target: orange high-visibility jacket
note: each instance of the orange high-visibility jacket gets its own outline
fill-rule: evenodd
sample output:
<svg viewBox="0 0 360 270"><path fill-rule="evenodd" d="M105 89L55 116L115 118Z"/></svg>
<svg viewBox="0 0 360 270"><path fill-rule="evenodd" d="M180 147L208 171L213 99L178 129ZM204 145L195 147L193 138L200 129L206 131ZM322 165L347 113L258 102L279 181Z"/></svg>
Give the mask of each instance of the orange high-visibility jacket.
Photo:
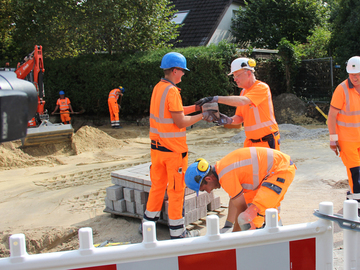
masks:
<svg viewBox="0 0 360 270"><path fill-rule="evenodd" d="M338 135L340 141L356 142L360 142L360 95L355 89L349 78L336 87L331 102L331 106L341 110L339 112L336 119L336 131Z"/></svg>
<svg viewBox="0 0 360 270"><path fill-rule="evenodd" d="M162 79L153 89L150 106L150 139L159 142L163 146L176 153L183 153L189 151L186 142L186 128L178 128L173 120L170 112L179 112L183 111L182 100L180 94L181 89L177 87L169 81Z"/></svg>
<svg viewBox="0 0 360 270"><path fill-rule="evenodd" d="M69 110L69 106L70 102L69 98L65 97L64 99L59 99L61 98L58 99L56 104L59 106L60 111L67 111Z"/></svg>
<svg viewBox="0 0 360 270"><path fill-rule="evenodd" d="M279 130L277 123L275 119L271 92L269 86L265 83L258 80L248 89L243 89L239 96L244 96L250 99L252 103L244 106L238 106L235 115L243 116L244 122L244 129L246 137L250 139L259 139L267 135L275 132Z"/></svg>
<svg viewBox="0 0 360 270"><path fill-rule="evenodd" d="M112 90L111 90L109 94L108 99L113 98L117 100L119 96L120 95L116 93L120 90L117 88Z"/></svg>
<svg viewBox="0 0 360 270"><path fill-rule="evenodd" d="M287 155L277 150L260 147L250 147L248 148L241 148L232 152L224 157L220 161L216 162L215 169L218 175L221 187L228 193L231 198L233 198L245 192L252 191L258 189L264 179L275 173L286 171L290 165L290 156Z"/></svg>

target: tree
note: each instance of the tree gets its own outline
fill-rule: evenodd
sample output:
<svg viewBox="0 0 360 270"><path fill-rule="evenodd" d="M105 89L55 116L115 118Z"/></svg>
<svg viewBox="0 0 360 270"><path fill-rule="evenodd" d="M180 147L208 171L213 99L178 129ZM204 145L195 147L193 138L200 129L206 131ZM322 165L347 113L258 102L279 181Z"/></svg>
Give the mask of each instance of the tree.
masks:
<svg viewBox="0 0 360 270"><path fill-rule="evenodd" d="M330 42L330 48L331 48L336 60L338 64L344 65L347 60L353 56L360 55L360 51L359 47L360 37L359 33L360 29L360 19L359 15L360 11L360 2L356 0L340 0L338 4L332 9L331 20L332 32Z"/></svg>
<svg viewBox="0 0 360 270"><path fill-rule="evenodd" d="M246 47L249 42L251 46L257 48L266 48L275 49L279 46L279 42L284 38L293 44L296 42L305 43L307 38L310 34L311 30L316 26L322 24L326 13L326 8L322 0L317 0L246 0L244 8L240 8L236 17L233 21L232 32L241 46Z"/></svg>
<svg viewBox="0 0 360 270"><path fill-rule="evenodd" d="M177 30L178 26L170 20L175 12L169 0L144 0L140 1L118 0L85 0L78 5L80 14L82 14L80 23L80 28L85 42L81 43L86 52L101 51L105 51L112 53L115 51L122 51L145 50L164 47L168 46L168 41L175 39L178 35Z"/></svg>

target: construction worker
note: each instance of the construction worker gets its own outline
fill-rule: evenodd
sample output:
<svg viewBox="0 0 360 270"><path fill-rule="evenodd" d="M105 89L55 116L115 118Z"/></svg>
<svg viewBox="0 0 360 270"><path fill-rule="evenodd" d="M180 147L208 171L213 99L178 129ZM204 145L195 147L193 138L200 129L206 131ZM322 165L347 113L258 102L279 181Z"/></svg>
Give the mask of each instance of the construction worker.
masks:
<svg viewBox="0 0 360 270"><path fill-rule="evenodd" d="M238 87L243 88L239 96L221 96L207 97L199 100L194 104L201 105L210 102L216 102L232 106L237 107L235 114L232 118L222 114L218 123L219 125L230 124L237 125L243 123L246 137L244 143L244 147L248 147L252 146L259 147L265 147L280 150L280 135L278 125L275 119L271 93L270 88L267 84L256 79L254 72L256 64L255 59L243 58L236 58L231 64L231 72L227 75L233 75Z"/></svg>
<svg viewBox="0 0 360 270"><path fill-rule="evenodd" d="M241 148L230 153L216 163L215 166L210 166L208 162L204 159L199 159L188 167L185 176L185 182L187 187L197 192L201 191L205 191L209 193L214 189L222 188L229 194L230 198L229 210L232 214L228 216L225 226L221 229L221 233L239 230L232 227L236 220L241 227L238 229L245 230L264 227L265 218L265 210L271 208L279 208L282 200L294 178L296 168L289 156L277 150L261 147L250 147L248 148ZM279 222L281 224L280 215Z"/></svg>
<svg viewBox="0 0 360 270"><path fill-rule="evenodd" d="M54 110L51 114L54 115L56 111L60 108L60 117L63 124L71 124L71 119L69 111L70 109L70 112L74 113L69 98L65 97L65 95L64 91L60 91L59 93L60 97L57 101L56 106Z"/></svg>
<svg viewBox="0 0 360 270"><path fill-rule="evenodd" d="M173 239L196 236L186 230L185 231L183 211L185 185L184 180L184 174L186 170L188 162L188 147L186 141L186 128L203 119L209 121L216 120L216 116L210 112L205 112L192 116L188 116L188 114L201 110L201 106L194 105L183 107L182 101L180 93L181 89L176 86L180 82L186 71L188 71L186 58L182 54L175 52L169 52L162 59L160 68L164 70L164 76L154 88L152 94L150 106L151 165L150 170L151 186L145 212L142 222L149 221L155 222L159 219L163 203L165 192L167 189L168 201L168 212L170 237ZM140 224L140 233L142 233L142 224Z"/></svg>
<svg viewBox="0 0 360 270"><path fill-rule="evenodd" d="M349 77L337 86L333 94L328 115L328 126L330 137L330 148L334 151L336 155L340 155L343 163L346 167L350 189L347 194L347 199L352 199L356 200L360 203L360 56L354 56L349 59L347 63L346 70L349 75ZM360 214L360 204L359 205L359 216Z"/></svg>
<svg viewBox="0 0 360 270"><path fill-rule="evenodd" d="M114 89L110 91L108 98L108 103L110 115L110 119L112 128L122 128L122 126L120 124L119 116L119 112L121 107L120 102L118 102L119 97L122 98L123 94L125 91L125 90L122 86L118 86L120 87Z"/></svg>

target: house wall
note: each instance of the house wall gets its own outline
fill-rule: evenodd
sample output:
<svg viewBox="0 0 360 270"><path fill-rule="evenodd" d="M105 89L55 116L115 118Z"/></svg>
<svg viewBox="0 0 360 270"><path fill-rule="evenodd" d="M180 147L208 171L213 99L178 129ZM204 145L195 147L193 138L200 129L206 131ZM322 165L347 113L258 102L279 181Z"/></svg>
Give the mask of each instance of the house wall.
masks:
<svg viewBox="0 0 360 270"><path fill-rule="evenodd" d="M231 42L233 38L230 32L231 27L232 19L234 15L234 11L238 10L240 6L241 5L232 3L229 7L222 19L218 27L215 31L208 43L207 45L214 44L218 45L217 44L221 41L225 39Z"/></svg>

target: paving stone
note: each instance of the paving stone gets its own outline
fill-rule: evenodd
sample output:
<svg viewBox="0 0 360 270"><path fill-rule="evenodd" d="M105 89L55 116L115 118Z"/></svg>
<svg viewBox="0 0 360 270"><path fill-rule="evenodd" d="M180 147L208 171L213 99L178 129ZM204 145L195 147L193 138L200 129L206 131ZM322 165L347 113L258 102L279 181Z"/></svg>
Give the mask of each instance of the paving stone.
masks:
<svg viewBox="0 0 360 270"><path fill-rule="evenodd" d="M146 204L148 196L148 193L145 192L140 190L135 189L134 192L134 199L137 204Z"/></svg>
<svg viewBox="0 0 360 270"><path fill-rule="evenodd" d="M126 208L127 212L132 213L134 214L135 212L135 202L126 201L125 199L126 204Z"/></svg>
<svg viewBox="0 0 360 270"><path fill-rule="evenodd" d="M110 210L114 210L114 208L113 201L111 200L107 197L105 197L105 203L106 207L110 209Z"/></svg>
<svg viewBox="0 0 360 270"><path fill-rule="evenodd" d="M114 206L114 210L120 212L126 212L126 201L124 199L120 199L122 200L113 201Z"/></svg>
<svg viewBox="0 0 360 270"><path fill-rule="evenodd" d="M117 200L124 198L123 193L123 187L118 185L112 185L114 186L107 187L106 190L107 196L109 199L114 201Z"/></svg>
<svg viewBox="0 0 360 270"><path fill-rule="evenodd" d="M138 214L143 216L146 208L146 205L144 204L139 203L135 202L135 212Z"/></svg>
<svg viewBox="0 0 360 270"><path fill-rule="evenodd" d="M130 188L125 188L123 189L124 193L124 198L125 200L130 202L134 202L134 189Z"/></svg>

